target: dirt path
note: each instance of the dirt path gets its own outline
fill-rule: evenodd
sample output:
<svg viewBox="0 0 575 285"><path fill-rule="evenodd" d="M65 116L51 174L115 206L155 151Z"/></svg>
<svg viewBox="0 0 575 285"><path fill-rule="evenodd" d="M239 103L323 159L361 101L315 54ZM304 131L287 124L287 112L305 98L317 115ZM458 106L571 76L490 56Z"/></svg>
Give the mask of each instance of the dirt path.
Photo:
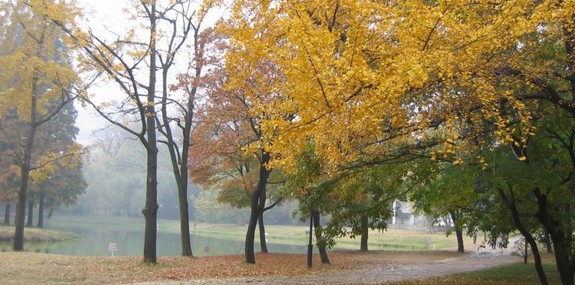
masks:
<svg viewBox="0 0 575 285"><path fill-rule="evenodd" d="M366 269L346 270L323 272L314 275L296 276L265 276L217 279L207 279L171 282L155 282L137 283L141 285L204 284L380 284L388 282L422 279L438 276L442 276L474 271L506 264L515 263L521 261L519 257L503 254L496 252L484 252L467 255L461 257L445 259L433 262L417 264L389 264L382 267L374 267Z"/></svg>

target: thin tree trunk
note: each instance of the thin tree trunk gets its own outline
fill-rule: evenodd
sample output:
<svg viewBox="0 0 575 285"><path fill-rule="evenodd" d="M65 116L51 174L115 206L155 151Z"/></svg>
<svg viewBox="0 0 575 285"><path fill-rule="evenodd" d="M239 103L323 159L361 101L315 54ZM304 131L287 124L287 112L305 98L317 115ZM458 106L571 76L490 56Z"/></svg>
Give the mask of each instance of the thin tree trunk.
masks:
<svg viewBox="0 0 575 285"><path fill-rule="evenodd" d="M549 284L542 266L542 261L537 245L536 241L523 224L520 218L520 215L514 203L514 199L509 199L502 188L498 188L497 190L502 200L507 207L510 211L515 225L520 232L524 237L531 247L533 253L534 259L534 263L539 280L542 285L547 285ZM512 188L509 184L508 186L513 198Z"/></svg>
<svg viewBox="0 0 575 285"><path fill-rule="evenodd" d="M369 251L368 250L368 244L369 226L368 228L369 217L366 215L361 215L361 240L360 251L365 252Z"/></svg>
<svg viewBox="0 0 575 285"><path fill-rule="evenodd" d="M309 228L308 235L308 240L307 259L307 266L308 268L312 268L313 264L313 235L312 237L313 229L313 214L314 213L310 214Z"/></svg>
<svg viewBox="0 0 575 285"><path fill-rule="evenodd" d="M39 195L39 199L38 218L37 227L39 228L43 228L44 226L44 215L45 197L45 191L42 189L41 188Z"/></svg>
<svg viewBox="0 0 575 285"><path fill-rule="evenodd" d="M28 211L27 222L26 226L29 227L33 227L33 219L34 201L28 201Z"/></svg>
<svg viewBox="0 0 575 285"><path fill-rule="evenodd" d="M6 225L10 225L11 206L11 204L7 204L5 205L5 209L4 224Z"/></svg>
<svg viewBox="0 0 575 285"><path fill-rule="evenodd" d="M190 239L189 216L189 209L187 197L187 186L183 186L186 188L179 189L179 199L180 221L180 226L182 253L181 251L182 256L193 256Z"/></svg>
<svg viewBox="0 0 575 285"><path fill-rule="evenodd" d="M147 161L147 172L146 195L146 202L145 207L142 211L145 218L145 228L144 251L144 262L149 263L157 263L157 254L156 250L157 236L157 213L158 209L157 198L157 149L154 142L155 140L155 129L148 129Z"/></svg>
<svg viewBox="0 0 575 285"><path fill-rule="evenodd" d="M258 220L259 232L260 240L260 244L261 252L264 253L268 253L267 243L266 238L265 227L263 218L264 214L264 212L262 211Z"/></svg>
<svg viewBox="0 0 575 285"><path fill-rule="evenodd" d="M162 69L162 105L163 130L160 128L167 140L167 145L170 156L174 176L178 189L178 195L180 224L181 256L193 256L190 238L188 194L188 157L192 124L193 124L194 108L194 100L197 90L197 86L193 86L191 91L188 95L188 99L184 116L184 121L182 129L181 155L179 149L175 141L167 108L168 104L168 91L169 65ZM198 39L197 30L194 30L194 52L199 48L197 43ZM196 68L196 78L201 77L201 68ZM196 59L196 64L198 64L199 59Z"/></svg>
<svg viewBox="0 0 575 285"><path fill-rule="evenodd" d="M319 242L323 240L323 238L320 231L317 230L320 226L320 215L319 211L312 211L313 222L314 230L316 237L316 245L318 248L320 255L320 257L322 264L330 264L330 261L328 256L326 247L324 242Z"/></svg>
<svg viewBox="0 0 575 285"><path fill-rule="evenodd" d="M572 227L568 227L562 226L561 222L553 218L549 213L547 207L547 196L541 193L540 189L536 188L533 193L537 200L538 204L538 211L536 216L540 223L544 226L552 240L556 264L556 267L563 285L574 285L574 280L575 268L571 235L572 237ZM570 207L566 205L563 209L565 215L570 217ZM568 231L564 230L568 228Z"/></svg>
<svg viewBox="0 0 575 285"><path fill-rule="evenodd" d="M268 178L271 171L267 169L265 165L269 162L270 156L267 152L263 151L261 159L259 173L259 179L255 191L252 193L250 207L250 217L246 234L245 247L245 262L251 264L255 264L254 239L255 241L255 231L257 223L265 205L263 205L260 203L262 192L265 192Z"/></svg>
<svg viewBox="0 0 575 285"><path fill-rule="evenodd" d="M264 215L265 212L264 209L267 197L266 196L266 191L262 191L259 198L259 203L261 211L260 210L260 215L258 221L259 228L260 242L260 248L262 253L268 253L267 243L266 236L265 228Z"/></svg>
<svg viewBox="0 0 575 285"><path fill-rule="evenodd" d="M15 223L15 231L13 247L13 251L24 251L24 231L26 206L28 191L28 187L30 176L32 153L37 127L36 123L37 117L37 94L39 93L37 84L38 79L34 77L32 80L32 95L30 113L31 117L29 129L24 150L24 157L20 165L20 182L16 212Z"/></svg>
<svg viewBox="0 0 575 285"><path fill-rule="evenodd" d="M457 216L455 211L451 210L449 212L455 226L455 230L458 247L457 252L464 253L464 247L463 232L462 227L463 226L459 225L459 221L458 216Z"/></svg>
<svg viewBox="0 0 575 285"><path fill-rule="evenodd" d="M245 247L245 262L251 264L255 264L254 239L255 241L255 230L259 214L257 208L258 210L257 201L255 207L253 202L254 198L252 198L251 209L250 217L246 234Z"/></svg>
<svg viewBox="0 0 575 285"><path fill-rule="evenodd" d="M150 27L150 45L149 82L147 98L148 104L145 105L145 116L147 141L142 137L139 139L145 144L147 155L147 169L146 192L146 202L145 207L142 211L145 218L144 259L145 263L157 263L157 253L156 249L157 237L157 213L158 209L157 198L157 155L158 151L157 146L155 109L154 105L156 93L156 71L157 67L156 60L156 4L151 1L149 5L150 11L149 15Z"/></svg>

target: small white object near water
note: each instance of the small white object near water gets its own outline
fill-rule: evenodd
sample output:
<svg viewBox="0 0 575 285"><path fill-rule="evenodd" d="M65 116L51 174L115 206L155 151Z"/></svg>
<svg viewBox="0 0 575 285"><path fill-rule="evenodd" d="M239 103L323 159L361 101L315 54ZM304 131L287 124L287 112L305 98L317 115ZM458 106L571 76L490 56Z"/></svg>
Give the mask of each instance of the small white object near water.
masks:
<svg viewBox="0 0 575 285"><path fill-rule="evenodd" d="M118 249L118 244L116 243L109 243L109 251L110 251L112 256L114 256L114 251L117 251Z"/></svg>

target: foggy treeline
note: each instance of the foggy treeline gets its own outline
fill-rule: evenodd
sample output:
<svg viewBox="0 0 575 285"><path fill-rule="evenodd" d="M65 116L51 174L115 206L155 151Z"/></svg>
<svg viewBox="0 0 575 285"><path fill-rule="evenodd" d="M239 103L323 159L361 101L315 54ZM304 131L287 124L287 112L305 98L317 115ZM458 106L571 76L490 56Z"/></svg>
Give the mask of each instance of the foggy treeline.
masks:
<svg viewBox="0 0 575 285"><path fill-rule="evenodd" d="M145 195L145 151L139 143L123 132L113 127L109 127L94 133L95 142L90 151L84 156L83 174L87 183L86 193L78 198L77 204L69 208L61 209L62 213L72 212L76 214L115 216L143 217L141 212ZM190 185L189 205L190 221L201 223L222 223L245 224L249 217L249 208L239 209L217 202L218 190L214 189L201 190L197 185ZM158 218L167 219L179 219L177 189L172 174L168 154L165 148L160 147L158 171L159 182L158 189ZM265 217L268 224L292 224L300 222L292 216L292 212L298 207L294 202L288 202L269 212Z"/></svg>

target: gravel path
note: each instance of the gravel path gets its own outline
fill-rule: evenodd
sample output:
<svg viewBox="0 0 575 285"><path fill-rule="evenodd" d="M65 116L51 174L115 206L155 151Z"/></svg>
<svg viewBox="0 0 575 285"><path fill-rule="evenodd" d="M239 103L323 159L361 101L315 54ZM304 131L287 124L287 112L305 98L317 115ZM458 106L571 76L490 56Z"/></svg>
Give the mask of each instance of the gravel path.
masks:
<svg viewBox="0 0 575 285"><path fill-rule="evenodd" d="M314 275L298 276L262 276L221 279L200 279L202 280L156 282L138 283L141 285L145 285L203 284L320 284L380 284L388 282L421 279L438 276L442 276L474 271L506 264L521 262L521 258L516 256L511 256L507 253L497 252L480 252L456 258L452 258L423 264L391 264L380 268L376 268L353 270L346 270L323 272Z"/></svg>

